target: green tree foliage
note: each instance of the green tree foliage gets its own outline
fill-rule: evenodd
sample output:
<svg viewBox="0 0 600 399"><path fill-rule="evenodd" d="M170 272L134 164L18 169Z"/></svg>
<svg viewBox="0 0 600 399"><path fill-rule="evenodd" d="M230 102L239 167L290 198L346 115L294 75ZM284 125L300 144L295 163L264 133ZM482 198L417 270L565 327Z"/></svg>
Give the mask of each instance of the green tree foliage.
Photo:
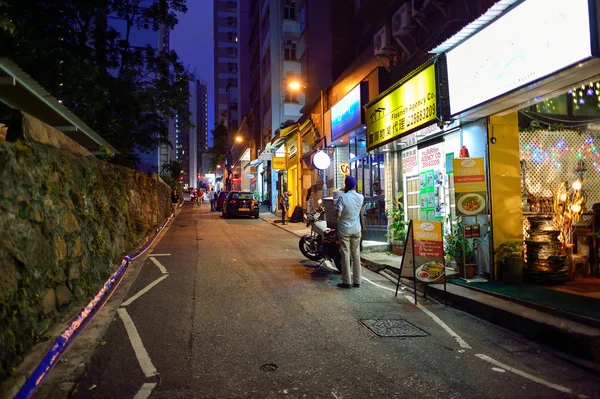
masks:
<svg viewBox="0 0 600 399"><path fill-rule="evenodd" d="M220 121L211 132L213 139L213 146L211 151L213 152L214 156L215 165L220 164L225 158L227 150L228 140L227 128L222 120Z"/></svg>
<svg viewBox="0 0 600 399"><path fill-rule="evenodd" d="M162 165L162 171L161 178L172 188L179 192L182 190L182 186L180 178L183 174L184 171L182 163L178 161L171 161L170 163L166 163Z"/></svg>
<svg viewBox="0 0 600 399"><path fill-rule="evenodd" d="M150 151L158 144L168 142L168 119L178 114L181 130L190 127L188 105L188 75L175 52L156 49L150 46L138 47L133 45L131 36L135 29L158 29L163 26L171 30L177 23L177 13L187 12L186 0L0 0L0 55L10 57L117 149L122 154L113 158L114 162L134 166L137 159L135 151ZM112 28L107 21L117 19L123 28L121 33ZM5 21L14 24L13 29Z"/></svg>

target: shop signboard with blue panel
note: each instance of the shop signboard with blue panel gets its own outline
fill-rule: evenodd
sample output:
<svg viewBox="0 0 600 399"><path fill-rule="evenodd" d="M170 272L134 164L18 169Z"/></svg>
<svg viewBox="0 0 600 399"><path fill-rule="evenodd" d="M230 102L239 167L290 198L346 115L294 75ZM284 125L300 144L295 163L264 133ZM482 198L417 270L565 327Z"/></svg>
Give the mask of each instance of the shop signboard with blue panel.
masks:
<svg viewBox="0 0 600 399"><path fill-rule="evenodd" d="M344 96L341 100L331 107L331 141L335 140L344 134L355 128L363 123L362 110L363 100L361 100L367 96L362 96L361 93L366 84L362 84L357 86Z"/></svg>

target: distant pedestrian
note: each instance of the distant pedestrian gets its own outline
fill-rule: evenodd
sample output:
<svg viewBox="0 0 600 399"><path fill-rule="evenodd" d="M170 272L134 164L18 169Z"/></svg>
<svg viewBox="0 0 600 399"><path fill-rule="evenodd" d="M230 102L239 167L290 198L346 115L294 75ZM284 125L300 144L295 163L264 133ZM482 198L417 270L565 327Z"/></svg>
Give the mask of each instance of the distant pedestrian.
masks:
<svg viewBox="0 0 600 399"><path fill-rule="evenodd" d="M215 212L216 210L216 205L218 198L218 193L216 192L215 191L213 187L211 190L210 196L211 212Z"/></svg>
<svg viewBox="0 0 600 399"><path fill-rule="evenodd" d="M286 225L285 221L286 215L289 209L289 196L291 196L291 191L287 191L287 192L282 190L280 195L279 198L279 207L282 213L282 224Z"/></svg>
<svg viewBox="0 0 600 399"><path fill-rule="evenodd" d="M312 215L315 211L314 201L312 197L312 191L309 187L306 197L306 201L307 205L306 212L307 216Z"/></svg>
<svg viewBox="0 0 600 399"><path fill-rule="evenodd" d="M342 253L342 282L337 285L341 288L352 288L351 279L350 260L353 264L352 273L353 286L357 288L360 286L362 273L360 255L361 228L360 215L362 206L364 202L364 196L356 192L356 179L351 176L346 176L345 181L344 193L340 196L335 205L337 212L337 217L338 223L337 227Z"/></svg>
<svg viewBox="0 0 600 399"><path fill-rule="evenodd" d="M173 189L171 194L171 198L172 208L174 212L179 202L179 196L176 190L174 189Z"/></svg>

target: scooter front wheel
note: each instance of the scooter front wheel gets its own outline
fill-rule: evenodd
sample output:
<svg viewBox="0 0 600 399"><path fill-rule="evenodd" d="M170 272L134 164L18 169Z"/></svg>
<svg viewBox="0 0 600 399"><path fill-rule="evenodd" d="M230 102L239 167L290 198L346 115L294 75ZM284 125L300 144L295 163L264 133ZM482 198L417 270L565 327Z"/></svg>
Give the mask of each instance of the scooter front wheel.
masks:
<svg viewBox="0 0 600 399"><path fill-rule="evenodd" d="M313 248L314 241L313 243L314 238L310 235L305 235L300 238L299 244L299 248L303 255L307 258L314 261L320 261L323 257L322 255L316 252Z"/></svg>

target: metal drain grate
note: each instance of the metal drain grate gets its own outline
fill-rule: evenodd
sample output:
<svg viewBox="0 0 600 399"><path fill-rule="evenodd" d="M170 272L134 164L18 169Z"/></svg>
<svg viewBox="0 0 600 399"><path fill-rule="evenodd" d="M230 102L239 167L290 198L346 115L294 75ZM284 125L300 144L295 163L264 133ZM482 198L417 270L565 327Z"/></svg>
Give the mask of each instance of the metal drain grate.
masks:
<svg viewBox="0 0 600 399"><path fill-rule="evenodd" d="M420 337L427 336L429 334L405 320L401 319L390 319L388 320L363 320L359 322L367 328L380 337Z"/></svg>

